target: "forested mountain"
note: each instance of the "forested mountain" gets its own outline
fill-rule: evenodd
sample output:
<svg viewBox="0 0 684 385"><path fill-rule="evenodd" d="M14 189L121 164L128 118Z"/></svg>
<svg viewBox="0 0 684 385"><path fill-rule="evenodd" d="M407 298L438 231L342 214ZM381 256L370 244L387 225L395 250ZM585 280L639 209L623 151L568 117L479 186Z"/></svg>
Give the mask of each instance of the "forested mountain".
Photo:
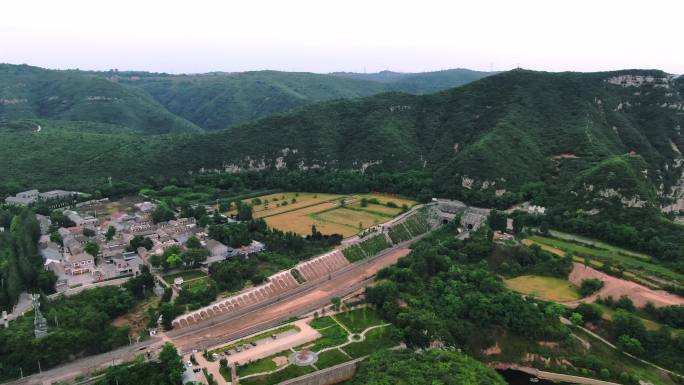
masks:
<svg viewBox="0 0 684 385"><path fill-rule="evenodd" d="M170 113L145 92L139 89L112 82L97 76L79 71L55 71L24 65L16 65L0 64L0 121L9 121L26 118L36 118L96 122L122 125L147 133L189 132L200 131L199 127Z"/></svg>
<svg viewBox="0 0 684 385"><path fill-rule="evenodd" d="M331 74L336 76L354 79L366 80L387 83L393 90L417 94L438 92L446 89L460 86L497 73L495 72L484 72L458 68L438 71L419 73L403 73L388 71L383 71L376 73L358 73L338 72Z"/></svg>
<svg viewBox="0 0 684 385"><path fill-rule="evenodd" d="M215 73L184 75L130 71L110 71L102 72L71 70L65 71L50 70L24 65L0 64L0 122L29 118L98 122L125 126L148 133L191 132L206 129L221 129L253 121L321 101L362 97L395 90L413 93L427 93L462 85L491 74L461 69L413 74L402 73L357 74L351 73L319 74L298 72L258 71L235 73Z"/></svg>
<svg viewBox="0 0 684 385"><path fill-rule="evenodd" d="M388 87L383 84L375 82L342 78L319 74L271 71L256 71L240 73L214 73L195 75L176 75L143 73L137 72L100 73L113 81L142 88L170 111L206 129L220 129L252 121L316 102L329 100L367 96L387 91Z"/></svg>
<svg viewBox="0 0 684 385"><path fill-rule="evenodd" d="M534 182L543 182L547 188L539 199L574 199L582 208L593 209L597 200L617 200L625 206L660 206L681 197L684 184L681 177L683 139L680 133L684 117L684 105L681 92L683 82L658 71L626 71L599 73L547 73L517 70L485 78L465 86L430 95L387 93L370 97L320 103L237 127L204 134L139 137L133 132L90 123L44 122L43 132L35 132L35 122L5 124L0 130L0 135L9 148L0 155L12 171L0 176L3 185L13 182L23 185L71 177L57 174L58 170L69 170L74 175L125 178L132 182L216 169L227 171L281 169L304 171L312 169L348 169L369 173L428 172L436 182L428 187L437 194L492 196L532 189Z"/></svg>

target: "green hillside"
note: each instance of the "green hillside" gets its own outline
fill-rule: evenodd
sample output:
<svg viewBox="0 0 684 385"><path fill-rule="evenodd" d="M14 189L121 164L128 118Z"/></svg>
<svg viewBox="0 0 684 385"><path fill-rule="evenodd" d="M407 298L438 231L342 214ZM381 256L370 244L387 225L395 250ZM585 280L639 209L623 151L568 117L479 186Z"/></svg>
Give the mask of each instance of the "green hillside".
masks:
<svg viewBox="0 0 684 385"><path fill-rule="evenodd" d="M85 121L123 125L147 133L190 132L200 130L197 126L170 113L142 90L118 84L78 71L61 71L49 70L23 65L0 64L0 121L10 121L18 119L32 118Z"/></svg>
<svg viewBox="0 0 684 385"><path fill-rule="evenodd" d="M348 79L310 73L301 73L270 71L257 71L240 73L214 73L198 75L175 75L140 73L119 73L109 78L118 82L142 88L173 113L208 129L220 129L252 121L320 101L367 96L387 91L387 87L380 83L360 80Z"/></svg>
<svg viewBox="0 0 684 385"><path fill-rule="evenodd" d="M333 73L332 75L348 78L386 83L392 90L416 94L431 93L463 85L480 79L495 74L495 72L484 72L457 68L459 69L453 69L420 73L401 73L389 71L383 71L376 73L349 73L343 72Z"/></svg>
<svg viewBox="0 0 684 385"><path fill-rule="evenodd" d="M684 139L678 134L683 122L681 94L672 91L681 85L657 70L582 74L578 73L546 73L517 70L489 77L462 87L435 94L420 96L397 93L387 93L369 97L318 103L253 123L211 133L141 139L127 131L119 141L117 129L104 134L97 125L50 122L52 129L37 134L7 127L0 129L6 143L14 143L2 156L17 166L16 176L2 175L0 179L18 182L29 178L50 180L52 174L37 170L24 177L19 170L21 164L34 164L44 157L51 167L82 167L84 154L89 154L93 134L100 136L100 148L108 142L133 141L135 151L127 155L110 148L106 151L93 150L104 163L110 158L149 156L147 162L127 161L130 166L123 174L133 181L137 175L157 177L208 169L246 170L285 169L300 171L315 168L330 170L362 170L368 174L425 171L436 181L428 187L437 194L475 198L493 196L497 190L522 191L532 182L544 182L552 201L578 187L579 178L589 178L588 172L595 170L602 175L627 167L632 178L639 174L640 190L649 192L641 200L655 201L657 193L664 197L680 178L679 149L684 147ZM625 74L652 77L654 81L635 86L608 83ZM57 148L61 140L71 151L48 155L43 146ZM78 173L105 177L111 175L98 167L91 167ZM636 167L630 158L614 158L630 152L643 163ZM87 127L98 127L99 132L80 132ZM623 184L614 188L628 188Z"/></svg>

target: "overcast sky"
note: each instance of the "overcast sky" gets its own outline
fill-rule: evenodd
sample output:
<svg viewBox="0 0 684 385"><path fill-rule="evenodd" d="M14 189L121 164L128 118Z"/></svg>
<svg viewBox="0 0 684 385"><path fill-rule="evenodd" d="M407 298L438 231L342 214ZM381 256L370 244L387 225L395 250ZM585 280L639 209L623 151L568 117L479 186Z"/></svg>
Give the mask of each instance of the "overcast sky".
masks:
<svg viewBox="0 0 684 385"><path fill-rule="evenodd" d="M519 66L530 69L554 71L591 71L630 68L658 68L673 73L684 73L684 1L622 1L600 0L417 1L331 0L304 1L290 0L209 1L141 0L86 1L54 0L4 0L0 9L0 62L23 63L50 68L111 69L185 73L271 69L291 71L331 72L338 71L374 72L387 69L404 72L428 71L458 67L482 70L506 70Z"/></svg>

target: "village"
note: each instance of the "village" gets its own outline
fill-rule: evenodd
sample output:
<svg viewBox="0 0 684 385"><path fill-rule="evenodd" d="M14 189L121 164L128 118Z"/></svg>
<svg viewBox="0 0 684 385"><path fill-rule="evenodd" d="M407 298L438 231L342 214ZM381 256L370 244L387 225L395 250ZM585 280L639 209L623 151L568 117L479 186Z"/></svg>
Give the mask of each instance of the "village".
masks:
<svg viewBox="0 0 684 385"><path fill-rule="evenodd" d="M38 248L44 259L44 268L55 273L57 280L55 287L56 294L73 295L86 288L107 285L121 285L128 279L139 274L142 265L150 265L150 257L163 255L164 251L174 246L186 251L186 242L195 238L206 251L206 258L199 264L200 269L206 270L210 265L238 256L246 256L265 250L266 245L255 240L238 248L233 248L209 237L205 229L199 226L195 218L178 217L179 213L174 214L175 219L155 223L151 216L158 204L137 198L112 202L104 199L79 202L78 197L84 195L77 192L58 190L41 193L36 190L29 190L4 199L6 204L23 206L41 204L47 205L53 212L49 215L35 214L42 230ZM181 290L183 278L177 278L172 284L175 290ZM19 312L28 309L28 303L17 305ZM224 221L235 222L234 219L223 216ZM206 206L211 213L216 208ZM54 221L55 216L61 221Z"/></svg>

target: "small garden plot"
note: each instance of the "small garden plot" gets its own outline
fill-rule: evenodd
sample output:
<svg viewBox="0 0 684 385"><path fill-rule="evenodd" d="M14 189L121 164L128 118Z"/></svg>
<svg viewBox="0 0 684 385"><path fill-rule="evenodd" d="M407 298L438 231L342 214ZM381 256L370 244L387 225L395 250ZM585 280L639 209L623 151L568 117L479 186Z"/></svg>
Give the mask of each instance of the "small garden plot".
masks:
<svg viewBox="0 0 684 385"><path fill-rule="evenodd" d="M240 385L270 385L277 384L286 380L304 375L316 371L312 366L302 366L290 365L282 370L267 375L251 377L244 379L240 379Z"/></svg>
<svg viewBox="0 0 684 385"><path fill-rule="evenodd" d="M374 255L390 247L390 245L387 241L384 235L377 235L372 237L371 237L356 245L351 246L343 250L343 253L350 262L354 262Z"/></svg>
<svg viewBox="0 0 684 385"><path fill-rule="evenodd" d="M392 240L392 242L396 244L408 240L412 238L410 232L406 228L403 223L400 223L395 225L390 228L388 234Z"/></svg>
<svg viewBox="0 0 684 385"><path fill-rule="evenodd" d="M343 353L338 349L333 349L320 354L318 359L315 364L316 368L322 369L337 365L344 362L351 360L352 359Z"/></svg>
<svg viewBox="0 0 684 385"><path fill-rule="evenodd" d="M517 292L524 294L533 294L539 298L552 301L563 302L577 300L581 298L579 291L576 286L566 280L552 277L530 275L513 278L505 281L506 286Z"/></svg>
<svg viewBox="0 0 684 385"><path fill-rule="evenodd" d="M390 247L390 245L384 235L379 235L370 238L361 242L359 246L360 246L367 256L372 256Z"/></svg>
<svg viewBox="0 0 684 385"><path fill-rule="evenodd" d="M268 372L272 371L278 368L275 360L279 357L283 357L284 359L279 359L279 361L287 362L287 358L290 352L291 351L287 350L252 362L247 364L243 365L237 367L237 373L239 377L244 377L252 374Z"/></svg>
<svg viewBox="0 0 684 385"><path fill-rule="evenodd" d="M366 255L362 249L359 245L352 245L352 246L345 248L342 252L345 257L348 261L352 263L363 259L366 258Z"/></svg>
<svg viewBox="0 0 684 385"><path fill-rule="evenodd" d="M423 213L418 213L405 221L404 225L414 238L415 237L424 233L430 230L430 226L427 221Z"/></svg>
<svg viewBox="0 0 684 385"><path fill-rule="evenodd" d="M370 354L380 349L393 347L398 345L400 341L398 334L394 328L390 326L373 329L366 333L366 339L361 342L356 342L346 346L342 349L353 358L359 358Z"/></svg>
<svg viewBox="0 0 684 385"><path fill-rule="evenodd" d="M163 276L164 281L165 281L170 285L174 283L175 278L183 278L184 281L188 281L190 280L207 276L208 275L200 270L187 270L189 271L184 271Z"/></svg>
<svg viewBox="0 0 684 385"><path fill-rule="evenodd" d="M325 317L316 318L314 319L309 323L312 328L319 330L332 326L338 325L336 321L329 316L325 316Z"/></svg>
<svg viewBox="0 0 684 385"><path fill-rule="evenodd" d="M383 324L384 322L380 317L375 310L366 307L345 312L336 315L337 320L354 333L360 333L369 327Z"/></svg>

